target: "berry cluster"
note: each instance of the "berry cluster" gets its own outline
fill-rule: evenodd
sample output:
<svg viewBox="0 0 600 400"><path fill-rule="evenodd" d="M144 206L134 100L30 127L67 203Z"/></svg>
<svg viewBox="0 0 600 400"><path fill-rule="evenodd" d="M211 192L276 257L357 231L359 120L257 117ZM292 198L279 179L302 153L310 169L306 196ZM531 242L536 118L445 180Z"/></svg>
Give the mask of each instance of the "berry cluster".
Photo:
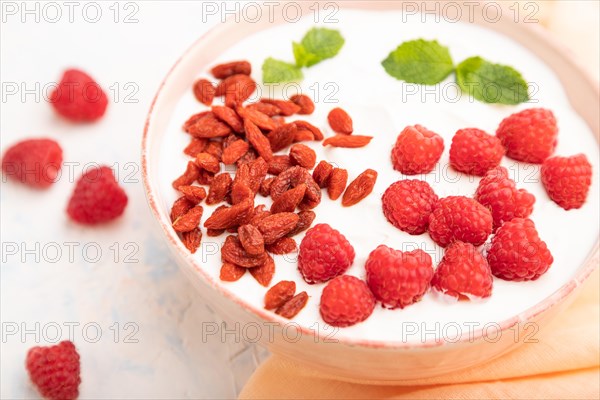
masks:
<svg viewBox="0 0 600 400"><path fill-rule="evenodd" d="M430 256L421 250L405 252L381 245L371 252L365 264L366 281L341 275L348 267L348 262L333 262L325 276L330 281L323 292L320 309L324 320L332 325L345 326L365 320L373 312L373 298L387 308L403 308L420 300L431 286L435 291L463 300L488 297L492 294L493 277L513 281L536 280L550 268L554 260L545 242L540 239L533 220L528 219L534 208L535 197L524 189L519 189L510 177L506 168L499 166L504 155L519 161L542 164L541 173L542 182L550 198L558 205L567 210L581 207L585 202L591 183L591 165L584 154L568 157L550 157L555 149L558 130L553 113L545 109L529 109L512 115L503 120L494 136L476 128L462 129L456 132L450 148L450 165L459 172L482 177L473 197L455 196L439 198L427 182L408 178L394 183L382 195L383 215L397 228L414 236L427 232L434 242L445 248L444 256L435 270ZM442 155L444 147L442 137L419 125L406 127L400 134L391 152L392 167L407 176L431 172ZM302 254L302 248L320 249L319 237L307 235L301 246L301 257L311 257L310 253ZM346 240L336 230L326 240ZM485 253L479 248L493 235ZM315 258L320 269L324 265Z"/></svg>
<svg viewBox="0 0 600 400"><path fill-rule="evenodd" d="M78 223L90 225L108 222L118 217L123 213L128 201L127 195L119 185L111 169L105 166L100 166L86 171L77 182L67 206L66 212L70 219ZM26 358L26 368L32 381L42 396L48 399L76 399L79 393L80 377L80 368L79 355L73 343L66 341L54 346L30 348ZM48 189L59 179L63 160L63 150L57 141L46 138L30 138L19 141L8 148L3 155L1 166L3 174L10 179L36 189ZM59 116L73 123L90 123L99 120L105 113L108 103L108 98L98 83L86 73L75 69L65 71L59 83L50 96L49 102Z"/></svg>
<svg viewBox="0 0 600 400"><path fill-rule="evenodd" d="M86 171L79 179L67 206L67 214L73 221L88 225L102 223L113 220L122 214L127 204L127 196L116 180L112 170L104 165ZM43 189L49 188L60 176L63 159L63 150L55 140L44 138L22 140L7 149L2 159L2 172L9 178L34 188ZM98 83L85 72L75 69L66 70L55 90L51 93L49 101L57 114L73 123L88 123L97 121L104 115L108 104L107 96Z"/></svg>

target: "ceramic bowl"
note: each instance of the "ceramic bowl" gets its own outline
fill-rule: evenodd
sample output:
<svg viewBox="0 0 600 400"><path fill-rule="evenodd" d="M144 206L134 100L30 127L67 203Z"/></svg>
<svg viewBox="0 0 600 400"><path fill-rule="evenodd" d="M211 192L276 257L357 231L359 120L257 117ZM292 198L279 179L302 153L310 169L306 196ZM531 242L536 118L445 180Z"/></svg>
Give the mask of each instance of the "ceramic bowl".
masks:
<svg viewBox="0 0 600 400"><path fill-rule="evenodd" d="M168 123L178 99L189 90L199 70L214 63L214 59L225 49L250 34L284 22L276 14L275 21L224 23L211 30L196 42L175 64L163 82L152 104L145 126L142 147L142 171L149 204L166 240L182 270L197 287L208 303L219 310L231 320L253 325L263 330L262 341L272 352L284 355L329 375L343 379L366 382L391 383L439 375L478 364L498 356L516 347L522 341L514 341L515 330L524 330L524 322L532 322L541 327L567 304L583 281L588 277L598 263L598 243L591 249L586 262L581 265L572 279L564 284L560 289L535 306L509 319L499 322L501 336L498 340L488 340L483 331L476 331L472 337L453 343L441 341L425 341L417 344L397 342L354 340L329 340L323 333L316 334L308 328L293 324L294 332L289 331L289 321L245 302L205 272L183 246L171 226L168 214L169 207L162 198L159 188L158 160L161 139L166 133ZM587 123L597 139L600 132L598 113L600 108L598 87L570 57L568 51L548 39L542 30L530 24L515 24L507 14L498 21L491 23L476 15L474 23L499 32L517 41L539 57L552 68L561 81L573 108ZM336 3L342 7L376 10L401 9L405 3L385 1ZM311 4L300 2L305 12ZM469 15L464 9L463 16Z"/></svg>

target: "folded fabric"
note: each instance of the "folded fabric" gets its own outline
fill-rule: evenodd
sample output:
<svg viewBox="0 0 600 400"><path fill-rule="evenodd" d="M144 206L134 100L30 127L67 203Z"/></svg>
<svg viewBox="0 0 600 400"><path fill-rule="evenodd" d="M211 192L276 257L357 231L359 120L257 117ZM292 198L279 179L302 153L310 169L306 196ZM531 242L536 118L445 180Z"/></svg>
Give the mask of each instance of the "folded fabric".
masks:
<svg viewBox="0 0 600 400"><path fill-rule="evenodd" d="M323 375L305 366L276 355L272 356L258 368L240 394L240 399L457 399L505 398L522 399L598 399L600 395L600 277L597 269L589 278L573 303L552 321L541 329L537 335L538 343L525 343L513 351L486 364L443 376L407 382L406 385L384 386L358 382L344 382L330 376Z"/></svg>

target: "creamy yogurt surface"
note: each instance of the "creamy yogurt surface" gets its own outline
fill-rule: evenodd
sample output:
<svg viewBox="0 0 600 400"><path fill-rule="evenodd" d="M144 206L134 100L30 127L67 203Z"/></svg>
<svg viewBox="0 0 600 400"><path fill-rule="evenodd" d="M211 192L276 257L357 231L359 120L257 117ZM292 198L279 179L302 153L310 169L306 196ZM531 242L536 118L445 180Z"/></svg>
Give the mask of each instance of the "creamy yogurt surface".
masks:
<svg viewBox="0 0 600 400"><path fill-rule="evenodd" d="M401 12L378 12L341 10L335 15L339 22L318 25L339 30L345 39L345 44L337 56L304 70L305 79L301 83L277 85L274 89L262 85L261 65L266 57L272 57L293 62L292 41L299 41L315 23L310 15L295 23L276 26L247 37L225 51L206 69L198 71L198 77L212 78L208 68L220 63L244 59L252 62L254 79L260 86L252 99L272 94L280 99L301 92L314 99L316 109L312 115L287 117L286 121L304 119L321 128L326 137L334 134L327 124L327 114L334 107L343 107L353 118L355 134L374 136L369 145L360 149L324 148L320 142L303 142L315 150L318 158L347 169L350 181L369 167L380 173L373 193L353 207L343 208L340 201L331 201L324 190L314 224L327 223L345 235L356 251L356 259L346 273L365 279L364 264L370 252L381 244L405 251L420 248L432 255L435 267L443 255L443 249L434 243L427 234L413 236L399 230L387 221L382 212L381 196L390 184L403 179L424 179L431 185L439 197L454 195L473 196L480 178L458 173L449 166L448 153L453 135L459 128L476 127L493 134L503 118L526 108L543 107L553 110L559 125L558 145L554 155L568 156L585 153L593 166L593 179L587 201L581 209L565 211L549 199L540 181L540 165L521 163L505 157L502 161L519 188L524 188L537 197L531 218L555 258L547 274L532 282L511 282L495 278L491 297L484 300L458 302L430 290L421 301L403 309L389 310L377 305L372 315L364 322L334 331L324 323L319 314L320 295L326 284L307 285L297 270L297 253L274 257L277 268L271 284L284 280L295 280L298 292L306 291L310 297L307 306L293 319L296 323L324 334L333 333L336 339L344 338L415 343L442 338L453 340L485 327L492 337L499 323L518 315L542 301L570 280L586 259L598 239L599 221L598 145L591 130L572 108L557 76L543 61L515 41L488 29L470 24L435 21L433 16L424 24L419 15L403 20ZM459 92L452 75L437 86L407 84L387 75L380 62L402 42L419 38L438 41L449 48L455 64L471 56L480 56L492 62L514 66L530 84L531 102L513 106L483 104ZM171 188L171 182L184 171L189 158L182 153L190 138L180 127L190 115L207 109L194 98L190 88L175 106L159 155L159 176L162 205L166 213L179 194ZM406 125L420 124L444 137L445 150L434 171L426 175L404 176L393 169L389 155L397 136ZM219 282L221 262L220 248L227 234L217 238L208 237L203 226L203 244L194 256L198 264L220 284L253 306L262 308L266 290L247 273L238 282ZM202 224L217 206L202 205L205 209ZM257 195L255 203L271 205L271 200ZM294 237L299 245L304 234ZM234 173L234 166L222 169ZM212 104L221 104L220 98Z"/></svg>

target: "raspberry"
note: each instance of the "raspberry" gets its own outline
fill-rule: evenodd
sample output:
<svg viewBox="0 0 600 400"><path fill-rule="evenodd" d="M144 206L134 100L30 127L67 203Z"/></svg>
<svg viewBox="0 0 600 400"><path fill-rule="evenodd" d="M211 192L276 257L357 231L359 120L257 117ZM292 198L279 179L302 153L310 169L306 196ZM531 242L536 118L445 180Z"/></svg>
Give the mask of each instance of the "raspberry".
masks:
<svg viewBox="0 0 600 400"><path fill-rule="evenodd" d="M298 267L306 282L311 284L325 282L345 272L354 261L355 253L354 248L341 233L326 224L318 224L307 231L300 245L298 260Z"/></svg>
<svg viewBox="0 0 600 400"><path fill-rule="evenodd" d="M553 258L546 244L539 237L534 224L530 219L515 218L503 225L492 239L487 258L492 273L499 278L512 281L535 280L547 271L553 262Z"/></svg>
<svg viewBox="0 0 600 400"><path fill-rule="evenodd" d="M26 359L26 367L31 380L44 398L55 400L63 400L76 399L79 393L78 388L81 382L80 375L80 358L73 343L69 341L63 341L57 345L46 347L35 346L29 350Z"/></svg>
<svg viewBox="0 0 600 400"><path fill-rule="evenodd" d="M30 186L40 188L47 188L54 182L58 175L62 161L62 150L58 143L50 139L29 139L17 143L9 148L4 155L2 162L2 169L5 174L15 180Z"/></svg>
<svg viewBox="0 0 600 400"><path fill-rule="evenodd" d="M400 133L392 150L392 161L395 169L406 175L412 175L431 172L439 160L443 151L444 147L443 139L438 135L420 125L408 126Z"/></svg>
<svg viewBox="0 0 600 400"><path fill-rule="evenodd" d="M506 150L506 155L516 160L532 163L541 163L554 152L557 142L558 130L555 117L551 111L543 108L534 108L525 110L511 115L503 120L496 131L496 135L501 141Z"/></svg>
<svg viewBox="0 0 600 400"><path fill-rule="evenodd" d="M403 180L394 183L386 190L382 197L383 208L383 212L388 221L401 230L414 235L423 234L427 229L429 216L435 204L439 199L427 182L418 180Z"/></svg>
<svg viewBox="0 0 600 400"><path fill-rule="evenodd" d="M105 222L115 219L123 213L128 200L127 196L123 190L118 184L110 167L103 166L98 168L87 171L78 181L68 204L67 212L74 221L85 224L93 224Z"/></svg>
<svg viewBox="0 0 600 400"><path fill-rule="evenodd" d="M374 250L370 254L365 265L367 276L367 283L377 300L381 301L383 306L387 308L403 308L420 300L429 287L433 274L432 259L428 254L419 249L408 252L404 252L392 249L384 245L380 245Z"/></svg>
<svg viewBox="0 0 600 400"><path fill-rule="evenodd" d="M592 167L584 153L569 157L554 157L546 159L541 168L541 174L542 182L550 198L561 207L567 210L580 208L585 203L591 183L592 171Z"/></svg>
<svg viewBox="0 0 600 400"><path fill-rule="evenodd" d="M490 169L499 165L505 151L500 140L496 137L488 134L480 129L469 128L458 130L454 136L450 149L450 163L452 167L458 171L473 175L482 176Z"/></svg>
<svg viewBox="0 0 600 400"><path fill-rule="evenodd" d="M529 216L532 212L536 197L524 189L517 189L513 180L508 177L508 171L503 167L498 167L489 171L480 182L475 194L475 199L491 211L494 223L494 229L496 229L506 222L516 217L525 218Z"/></svg>
<svg viewBox="0 0 600 400"><path fill-rule="evenodd" d="M338 327L345 327L354 325L367 319L373 312L375 305L375 298L371 291L365 282L353 276L345 275L337 277L329 282L323 290L321 297L320 308L320 313L324 321L330 325Z"/></svg>
<svg viewBox="0 0 600 400"><path fill-rule="evenodd" d="M492 231L493 225L493 220L490 211L473 199L462 196L449 196L438 201L429 217L429 234L434 241L441 246L445 247L455 240L471 243L477 246L483 244Z"/></svg>
<svg viewBox="0 0 600 400"><path fill-rule="evenodd" d="M432 279L432 286L437 290L448 295L456 297L460 299L469 299L469 295L475 296L481 298L490 297L492 289L492 276L490 268L486 260L472 244L456 241L447 247L443 258L439 264Z"/></svg>
<svg viewBox="0 0 600 400"><path fill-rule="evenodd" d="M71 121L76 122L92 122L97 120L103 116L107 107L108 102L106 94L99 85L88 75L84 72L76 69L70 69L65 71L57 87L50 95L50 102L58 114Z"/></svg>

